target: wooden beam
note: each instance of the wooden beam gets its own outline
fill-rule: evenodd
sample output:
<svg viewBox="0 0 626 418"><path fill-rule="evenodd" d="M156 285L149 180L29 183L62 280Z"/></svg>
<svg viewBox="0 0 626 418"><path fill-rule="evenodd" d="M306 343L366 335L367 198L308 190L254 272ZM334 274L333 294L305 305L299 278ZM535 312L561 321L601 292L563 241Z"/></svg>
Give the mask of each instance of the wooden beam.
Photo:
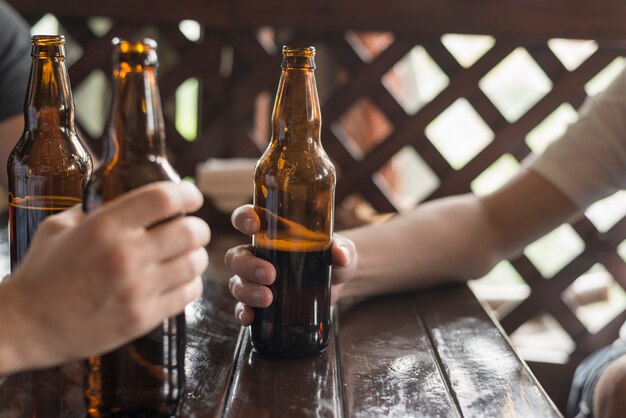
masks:
<svg viewBox="0 0 626 418"><path fill-rule="evenodd" d="M231 2L225 1L211 1L191 0L170 2L145 0L112 0L105 2L96 2L86 1L70 2L66 0L8 0L9 4L26 17L51 13L62 17L79 18L84 18L93 16L106 17L125 22L176 23L186 19L192 19L217 28L225 28L232 24Z"/></svg>
<svg viewBox="0 0 626 418"><path fill-rule="evenodd" d="M105 2L75 2L70 5L67 0L8 0L17 10L28 16L46 13L53 13L67 17L104 16L120 20L162 23L171 23L186 19L193 19L215 29L249 29L267 25L278 27L320 31L354 29L426 35L454 33L490 34L499 37L517 37L525 39L559 37L605 39L626 39L626 26L624 22L626 3L620 0L488 0L389 0L382 2L378 0L320 0L313 2L300 2L289 0L238 0L209 2L202 0L167 2L112 0Z"/></svg>

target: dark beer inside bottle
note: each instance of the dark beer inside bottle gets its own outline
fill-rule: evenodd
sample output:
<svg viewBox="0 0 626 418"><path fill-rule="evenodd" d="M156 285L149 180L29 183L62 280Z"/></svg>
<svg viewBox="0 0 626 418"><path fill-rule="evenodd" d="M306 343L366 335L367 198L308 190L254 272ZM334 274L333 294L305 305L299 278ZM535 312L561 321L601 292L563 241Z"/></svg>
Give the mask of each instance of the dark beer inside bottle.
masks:
<svg viewBox="0 0 626 418"><path fill-rule="evenodd" d="M274 283L269 286L273 296L273 303L267 308L255 308L255 318L251 328L252 347L263 354L298 357L316 354L324 350L328 344L330 332L330 235L313 231L299 224L276 215L267 210L257 209L262 218L262 225L272 225L255 236L254 249L255 255L272 263L276 269L276 278Z"/></svg>
<svg viewBox="0 0 626 418"><path fill-rule="evenodd" d="M273 306L265 309L255 308L255 320L251 328L254 349L262 353L267 354L300 357L318 353L324 350L328 343L330 322L329 311L317 307L328 306L330 302L330 266L326 261L328 257L324 248L314 251L284 251L277 248L268 248L256 246L255 255L269 261L276 266L277 273L275 282L269 286L273 295Z"/></svg>

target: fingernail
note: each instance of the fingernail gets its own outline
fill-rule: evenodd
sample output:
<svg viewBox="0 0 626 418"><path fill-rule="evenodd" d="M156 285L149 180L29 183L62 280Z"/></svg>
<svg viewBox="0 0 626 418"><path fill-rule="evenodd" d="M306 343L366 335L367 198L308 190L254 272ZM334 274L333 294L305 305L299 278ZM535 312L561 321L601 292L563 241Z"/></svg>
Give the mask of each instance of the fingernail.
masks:
<svg viewBox="0 0 626 418"><path fill-rule="evenodd" d="M251 292L251 298L255 306L256 305L262 305L264 301L264 292L261 290L255 290Z"/></svg>
<svg viewBox="0 0 626 418"><path fill-rule="evenodd" d="M242 310L238 312L237 317L239 321L239 322L243 322L243 317L244 311Z"/></svg>
<svg viewBox="0 0 626 418"><path fill-rule="evenodd" d="M267 279L267 274L264 268L257 268L254 273L255 277L257 280L265 282Z"/></svg>
<svg viewBox="0 0 626 418"><path fill-rule="evenodd" d="M346 265L350 264L351 260L351 254L348 248L344 245L340 244L339 247L340 251L343 253L346 260Z"/></svg>
<svg viewBox="0 0 626 418"><path fill-rule="evenodd" d="M253 226L253 220L250 218L245 218L243 222L243 228L246 233L250 233L250 234L254 233Z"/></svg>

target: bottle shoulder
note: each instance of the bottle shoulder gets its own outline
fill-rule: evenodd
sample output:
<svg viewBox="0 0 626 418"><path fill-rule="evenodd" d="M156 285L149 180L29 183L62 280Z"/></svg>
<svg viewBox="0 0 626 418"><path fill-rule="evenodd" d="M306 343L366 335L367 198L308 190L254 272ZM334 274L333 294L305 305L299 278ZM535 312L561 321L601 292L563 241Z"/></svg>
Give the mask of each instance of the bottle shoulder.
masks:
<svg viewBox="0 0 626 418"><path fill-rule="evenodd" d="M86 148L82 146L73 146L73 140L63 141L55 139L45 139L37 140L31 136L23 135L13 149L8 158L7 165L9 171L18 171L32 175L79 175L85 177L91 174L93 167L93 163L90 155Z"/></svg>
<svg viewBox="0 0 626 418"><path fill-rule="evenodd" d="M304 171L292 170L288 168L281 170L259 170L255 172L254 179L255 187L265 186L269 188L273 188L286 189L292 187L298 187L302 186L333 190L336 186L336 176L334 172L326 169L310 170Z"/></svg>
<svg viewBox="0 0 626 418"><path fill-rule="evenodd" d="M335 167L321 145L317 144L296 144L282 145L271 143L257 162L255 169L255 174L283 176L288 175L299 175L313 177L326 177L330 176L334 177L336 172Z"/></svg>
<svg viewBox="0 0 626 418"><path fill-rule="evenodd" d="M105 202L119 195L134 189L153 182L164 181L169 181L180 182L180 177L168 161L162 157L158 159L149 159L138 161L105 161L96 169L91 177L87 186L87 196L92 195L102 196Z"/></svg>
<svg viewBox="0 0 626 418"><path fill-rule="evenodd" d="M19 159L28 157L32 160L62 158L70 156L83 159L91 159L87 147L76 133L63 130L33 131L25 130L13 149L10 155L11 158Z"/></svg>

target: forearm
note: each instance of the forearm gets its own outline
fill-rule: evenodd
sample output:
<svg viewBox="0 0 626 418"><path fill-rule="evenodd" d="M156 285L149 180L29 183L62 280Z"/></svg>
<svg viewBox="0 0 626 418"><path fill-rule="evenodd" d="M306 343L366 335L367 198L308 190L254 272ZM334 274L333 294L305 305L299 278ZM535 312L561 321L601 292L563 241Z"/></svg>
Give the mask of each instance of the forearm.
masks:
<svg viewBox="0 0 626 418"><path fill-rule="evenodd" d="M398 216L382 224L341 232L354 241L357 249L358 261L356 272L341 295L362 294L365 289L367 294L387 293L430 286L447 281L461 280L480 276L486 273L498 260L500 256L492 230L481 200L472 195L464 195L442 199L424 204L410 213Z"/></svg>
<svg viewBox="0 0 626 418"><path fill-rule="evenodd" d="M485 274L500 260L514 256L528 244L578 213L578 209L557 189L541 177L529 171L523 171L520 175L492 195L481 197L466 195L441 199L421 205L411 213L399 215L387 223L341 232L356 243L357 257L355 272L347 280L341 291L342 296L387 293L430 286L449 281L465 280L479 277Z"/></svg>

